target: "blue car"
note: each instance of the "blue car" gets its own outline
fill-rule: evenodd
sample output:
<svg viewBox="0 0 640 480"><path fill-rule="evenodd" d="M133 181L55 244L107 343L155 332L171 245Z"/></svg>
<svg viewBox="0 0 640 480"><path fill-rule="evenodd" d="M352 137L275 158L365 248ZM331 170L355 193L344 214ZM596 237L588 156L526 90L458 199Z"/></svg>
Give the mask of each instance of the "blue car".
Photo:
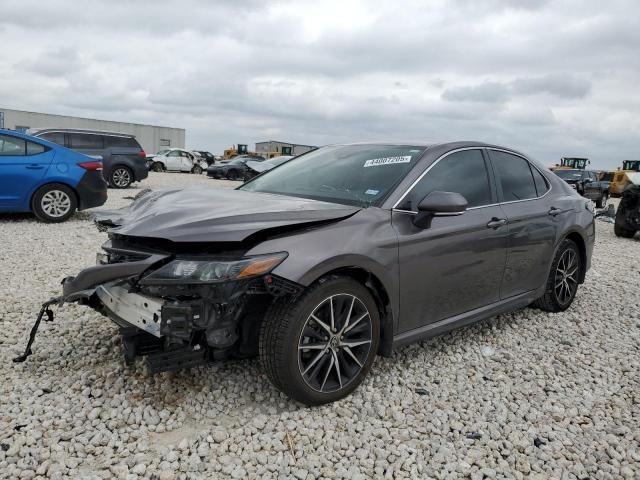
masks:
<svg viewBox="0 0 640 480"><path fill-rule="evenodd" d="M0 129L0 212L32 212L43 222L61 222L67 220L76 211L103 205L107 199L107 185L102 176L102 162L42 139L12 131Z"/></svg>

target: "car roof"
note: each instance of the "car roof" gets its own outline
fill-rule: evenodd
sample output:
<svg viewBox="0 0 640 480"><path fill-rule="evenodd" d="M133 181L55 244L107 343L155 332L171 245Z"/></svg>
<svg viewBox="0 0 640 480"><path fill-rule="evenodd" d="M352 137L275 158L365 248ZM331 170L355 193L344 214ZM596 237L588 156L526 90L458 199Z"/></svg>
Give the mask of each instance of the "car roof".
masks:
<svg viewBox="0 0 640 480"><path fill-rule="evenodd" d="M399 142L395 141L391 142L365 142L343 143L332 144L328 146L341 146L360 145L364 146L368 145L375 146L410 146L419 147L427 149L434 149L451 150L463 148L479 147L480 148L489 148L503 150L515 153L524 157L529 158L529 156L515 149L511 148L479 141L456 141L435 143L423 142Z"/></svg>
<svg viewBox="0 0 640 480"><path fill-rule="evenodd" d="M29 132L33 132L33 135L39 135L45 133L54 132L75 133L98 134L103 135L124 137L135 138L135 135L126 133L103 130L84 129L66 128L36 128L32 129L29 129Z"/></svg>

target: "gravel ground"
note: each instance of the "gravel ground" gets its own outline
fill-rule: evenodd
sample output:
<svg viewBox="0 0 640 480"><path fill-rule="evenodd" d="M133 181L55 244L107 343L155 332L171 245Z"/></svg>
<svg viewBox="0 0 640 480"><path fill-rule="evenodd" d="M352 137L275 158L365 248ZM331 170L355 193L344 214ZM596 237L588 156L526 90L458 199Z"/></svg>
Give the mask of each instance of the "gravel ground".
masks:
<svg viewBox="0 0 640 480"><path fill-rule="evenodd" d="M4 276L0 292L0 478L301 478L554 478L571 479L640 478L640 239L616 239L611 224L597 222L597 238L592 268L571 310L558 315L528 309L491 319L399 351L390 359L378 358L368 379L351 397L332 405L309 409L287 399L268 383L256 360L230 362L184 372L151 376L140 361L134 369L125 367L116 327L109 321L86 308L68 305L59 310L53 323L42 326L33 355L24 365L10 362L23 346L41 302L60 292L60 279L94 263L95 255L105 238L81 213L62 225L43 225L29 215L0 215L0 263ZM193 184L230 188L235 184L186 174L152 173L149 179L125 191L110 190L107 207L125 206L140 188Z"/></svg>

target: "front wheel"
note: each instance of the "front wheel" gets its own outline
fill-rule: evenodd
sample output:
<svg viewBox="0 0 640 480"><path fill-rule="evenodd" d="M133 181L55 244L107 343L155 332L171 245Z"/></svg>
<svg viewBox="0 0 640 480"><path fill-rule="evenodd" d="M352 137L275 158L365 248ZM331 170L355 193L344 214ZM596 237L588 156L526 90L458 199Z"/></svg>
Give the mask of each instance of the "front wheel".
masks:
<svg viewBox="0 0 640 480"><path fill-rule="evenodd" d="M191 173L199 175L203 173L203 170L201 166L197 165L193 166Z"/></svg>
<svg viewBox="0 0 640 480"><path fill-rule="evenodd" d="M354 280L344 277L332 277L321 280L292 302L289 298L282 298L275 301L268 311L261 327L259 348L261 361L269 378L276 387L292 398L308 405L319 405L344 398L357 388L371 368L378 348L380 329L380 319L376 302L366 288Z"/></svg>
<svg viewBox="0 0 640 480"><path fill-rule="evenodd" d="M577 245L571 240L565 238L558 248L552 264L546 286L546 290L543 296L536 300L533 305L543 310L551 312L560 312L566 310L572 303L575 297L580 279L582 264L581 256Z"/></svg>
<svg viewBox="0 0 640 480"><path fill-rule="evenodd" d="M111 187L121 189L128 188L133 181L133 176L132 172L128 167L124 166L115 166L112 170L109 176L109 183Z"/></svg>
<svg viewBox="0 0 640 480"><path fill-rule="evenodd" d="M635 235L635 230L630 230L623 227L615 223L614 226L614 232L617 237L628 238L633 238Z"/></svg>
<svg viewBox="0 0 640 480"><path fill-rule="evenodd" d="M228 170L227 177L228 179L233 181L237 179L237 172L234 170L230 170L229 172Z"/></svg>
<svg viewBox="0 0 640 480"><path fill-rule="evenodd" d="M160 162L154 162L152 165L152 170L155 172L162 172L165 170L164 165Z"/></svg>

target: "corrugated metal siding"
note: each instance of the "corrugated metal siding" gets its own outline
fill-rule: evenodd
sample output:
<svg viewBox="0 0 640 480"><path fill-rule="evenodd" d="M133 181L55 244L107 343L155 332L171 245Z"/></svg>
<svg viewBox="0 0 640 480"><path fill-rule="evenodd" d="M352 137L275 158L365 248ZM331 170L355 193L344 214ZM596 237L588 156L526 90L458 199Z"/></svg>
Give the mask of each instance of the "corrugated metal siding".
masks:
<svg viewBox="0 0 640 480"><path fill-rule="evenodd" d="M14 129L18 127L39 128L71 128L104 130L135 135L144 150L149 153L154 153L161 149L166 147L161 140L169 140L171 147L185 148L185 130L180 128L158 126L75 117L23 111L0 108L0 112L4 113L4 128Z"/></svg>

